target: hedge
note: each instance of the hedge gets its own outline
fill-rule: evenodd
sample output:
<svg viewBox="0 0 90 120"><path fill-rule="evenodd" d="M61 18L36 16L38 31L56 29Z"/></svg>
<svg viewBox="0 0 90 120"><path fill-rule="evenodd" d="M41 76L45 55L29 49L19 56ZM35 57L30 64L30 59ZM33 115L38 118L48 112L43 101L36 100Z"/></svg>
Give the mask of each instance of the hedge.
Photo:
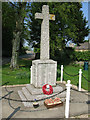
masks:
<svg viewBox="0 0 90 120"><path fill-rule="evenodd" d="M84 52L75 51L75 57L77 61L89 61L90 59L90 51L82 51Z"/></svg>

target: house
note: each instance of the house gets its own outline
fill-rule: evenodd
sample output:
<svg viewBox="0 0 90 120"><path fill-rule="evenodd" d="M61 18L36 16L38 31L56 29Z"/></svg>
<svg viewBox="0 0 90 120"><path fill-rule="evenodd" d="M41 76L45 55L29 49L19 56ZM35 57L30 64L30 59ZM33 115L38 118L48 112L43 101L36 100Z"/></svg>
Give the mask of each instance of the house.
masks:
<svg viewBox="0 0 90 120"><path fill-rule="evenodd" d="M75 51L82 51L80 52L84 51L88 51L89 49L89 42L83 42L85 43L80 43L78 47L77 45L75 48Z"/></svg>

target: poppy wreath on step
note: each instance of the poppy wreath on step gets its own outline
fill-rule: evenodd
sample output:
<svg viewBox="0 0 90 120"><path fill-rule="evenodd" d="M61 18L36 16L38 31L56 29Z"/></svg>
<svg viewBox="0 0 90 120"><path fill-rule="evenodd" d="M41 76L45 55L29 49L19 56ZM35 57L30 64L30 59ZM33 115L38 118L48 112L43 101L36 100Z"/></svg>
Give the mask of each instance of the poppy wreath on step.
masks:
<svg viewBox="0 0 90 120"><path fill-rule="evenodd" d="M45 94L49 95L53 93L53 89L51 85L46 84L42 87L42 89L44 94ZM47 85L49 86L49 91L45 90L47 89Z"/></svg>

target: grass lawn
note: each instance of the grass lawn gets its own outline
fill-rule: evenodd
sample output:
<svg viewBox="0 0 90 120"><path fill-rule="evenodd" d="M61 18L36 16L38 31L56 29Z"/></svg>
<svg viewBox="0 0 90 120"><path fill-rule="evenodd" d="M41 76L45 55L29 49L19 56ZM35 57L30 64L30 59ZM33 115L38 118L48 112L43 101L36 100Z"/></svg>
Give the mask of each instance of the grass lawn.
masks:
<svg viewBox="0 0 90 120"><path fill-rule="evenodd" d="M30 83L30 69L32 61L30 60L22 60L20 59L18 63L20 67L18 70L13 70L13 71L9 68L10 64L3 65L2 68L2 84L7 83L5 82L10 82L6 84L11 85L22 84L26 84ZM65 70L68 74L74 75L79 73L79 69L82 69L83 74L88 80L88 71L83 70L83 67L75 66L77 67L69 65L68 66L64 66L64 72ZM78 85L78 82L79 76L70 76L66 74L65 75L65 71L63 76L64 81L71 80L71 84ZM86 89L87 91L88 89L89 84L90 86L90 82L88 85L88 83L82 76L82 88ZM57 73L57 81L60 81L61 74L60 67L62 66L58 66Z"/></svg>
<svg viewBox="0 0 90 120"><path fill-rule="evenodd" d="M8 85L12 85L21 84L26 84L30 83L30 72L31 60L22 60L20 59L18 63L20 67L18 70L12 70L9 68L10 64L3 65L2 68L2 84L7 83L5 82L10 82L6 84Z"/></svg>
<svg viewBox="0 0 90 120"><path fill-rule="evenodd" d="M77 86L78 86L79 80L79 75L75 76L70 76L70 75L75 75L79 73L79 69L82 69L82 73L83 75L87 80L85 80L82 76L82 88L86 89L87 91L88 89L89 84L90 86L90 82L87 82L88 79L88 74L89 76L88 71L89 70L84 70L83 67L77 66L67 65L69 66L64 66L64 71L66 71L62 73L64 73L63 75L63 79L64 81L71 80L71 84L73 84ZM61 74L60 67L58 67L57 81L59 81L61 76ZM69 74L71 74L69 75L65 74L68 73ZM66 73L65 73L65 72L66 72Z"/></svg>

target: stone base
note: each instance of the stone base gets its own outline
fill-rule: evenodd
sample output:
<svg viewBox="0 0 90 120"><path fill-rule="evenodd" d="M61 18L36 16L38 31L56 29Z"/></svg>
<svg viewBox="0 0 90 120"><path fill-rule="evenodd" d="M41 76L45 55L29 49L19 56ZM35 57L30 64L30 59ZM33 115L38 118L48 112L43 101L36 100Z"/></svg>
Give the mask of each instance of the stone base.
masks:
<svg viewBox="0 0 90 120"><path fill-rule="evenodd" d="M36 88L32 85L31 84L27 84L25 88L24 86L21 91L18 91L18 93L22 101L25 100L31 100L38 99L36 100L41 99L48 97L49 97L56 94L57 93L64 90L63 89L62 87L58 85L55 87L53 87L53 94L49 95L47 95L43 94L42 89L40 88ZM63 92L59 94L53 97L53 98L57 97L61 97L59 98L64 97L60 100L64 101L66 96L66 92ZM23 102L24 106L27 107L33 107L33 102ZM44 100L40 101L38 101L39 105L44 105Z"/></svg>
<svg viewBox="0 0 90 120"><path fill-rule="evenodd" d="M57 67L57 62L52 60L35 60L33 61L32 62L32 84L36 87L41 87L45 84L49 84L53 86L56 86L56 81Z"/></svg>

